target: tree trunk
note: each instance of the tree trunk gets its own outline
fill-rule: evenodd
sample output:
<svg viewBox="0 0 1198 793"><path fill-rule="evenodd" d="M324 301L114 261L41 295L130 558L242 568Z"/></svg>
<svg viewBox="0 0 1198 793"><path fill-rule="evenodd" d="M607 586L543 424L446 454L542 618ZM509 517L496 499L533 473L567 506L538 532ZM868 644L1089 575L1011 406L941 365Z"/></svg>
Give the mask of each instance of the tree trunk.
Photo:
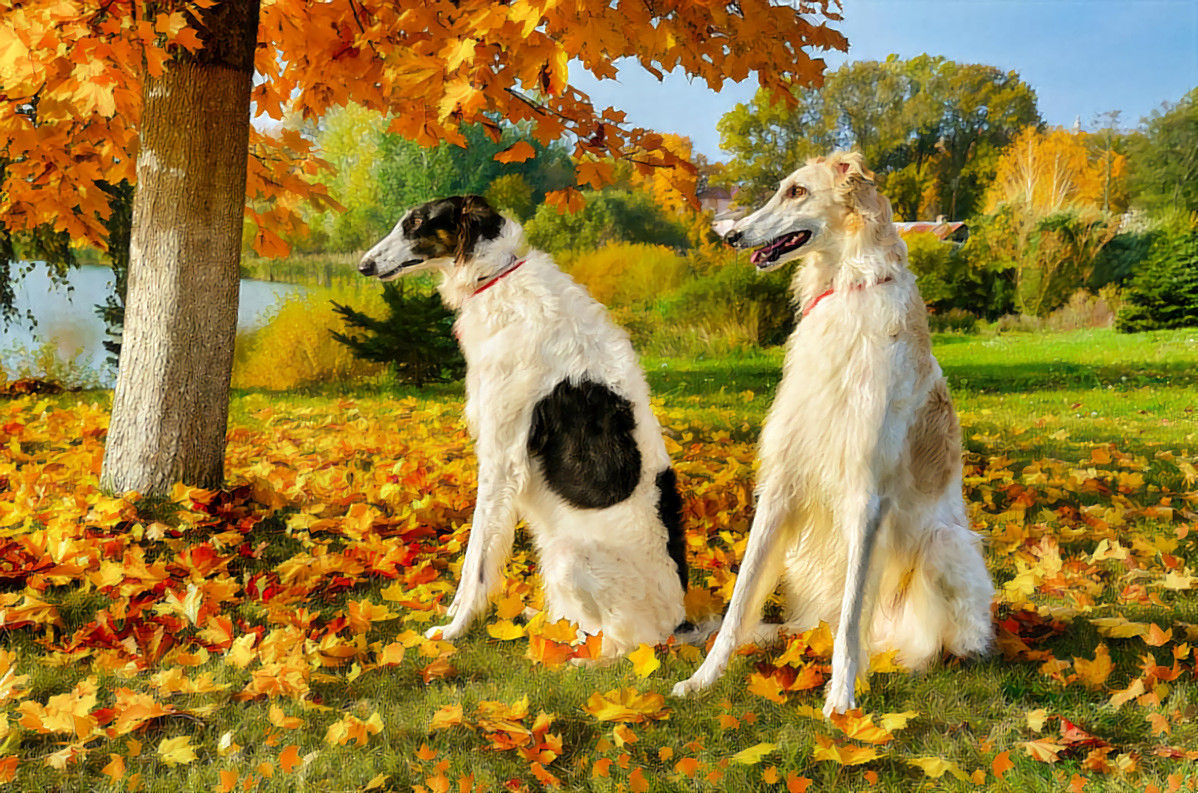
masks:
<svg viewBox="0 0 1198 793"><path fill-rule="evenodd" d="M175 482L215 488L223 482L228 400L238 302L239 263L246 180L250 100L259 0L222 0L204 12L198 26L204 49L172 59L162 77L145 76L124 336L101 480L102 489L113 494L133 490L146 494L168 494Z"/></svg>

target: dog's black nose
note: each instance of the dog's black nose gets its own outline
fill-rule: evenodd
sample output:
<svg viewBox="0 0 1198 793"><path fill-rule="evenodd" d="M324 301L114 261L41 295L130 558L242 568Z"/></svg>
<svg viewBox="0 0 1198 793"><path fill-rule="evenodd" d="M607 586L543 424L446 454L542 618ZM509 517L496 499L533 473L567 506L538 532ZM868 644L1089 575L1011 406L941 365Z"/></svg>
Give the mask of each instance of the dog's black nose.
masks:
<svg viewBox="0 0 1198 793"><path fill-rule="evenodd" d="M371 276L375 274L376 270L376 263L375 259L369 256L364 256L358 267L360 273L365 276Z"/></svg>
<svg viewBox="0 0 1198 793"><path fill-rule="evenodd" d="M743 238L743 233L736 230L732 230L727 233L724 238L724 242L734 247L738 245L739 241Z"/></svg>

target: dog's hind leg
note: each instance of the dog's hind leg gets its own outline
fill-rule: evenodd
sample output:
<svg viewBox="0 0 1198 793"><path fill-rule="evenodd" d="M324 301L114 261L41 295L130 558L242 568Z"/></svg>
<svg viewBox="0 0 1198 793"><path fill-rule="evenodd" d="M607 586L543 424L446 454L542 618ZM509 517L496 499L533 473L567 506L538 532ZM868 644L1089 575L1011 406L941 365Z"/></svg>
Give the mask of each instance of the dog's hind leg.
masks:
<svg viewBox="0 0 1198 793"><path fill-rule="evenodd" d="M890 500L870 497L861 531L854 531L849 524L845 531L848 548L847 564L840 620L834 643L831 680L828 685L823 713L828 716L835 712L844 712L855 707L854 689L862 661L861 620L871 584L870 570L873 554L880 528L890 509ZM842 516L845 521L855 521L854 515Z"/></svg>
<svg viewBox="0 0 1198 793"><path fill-rule="evenodd" d="M761 611L766 599L776 586L780 575L786 529L786 519L791 506L780 483L762 488L757 499L758 508L749 533L745 554L722 625L710 652L700 667L690 678L675 685L672 691L673 696L680 697L703 690L713 684L722 674L735 650L752 638L759 629Z"/></svg>
<svg viewBox="0 0 1198 793"><path fill-rule="evenodd" d="M457 591L447 613L451 620L448 624L428 629L425 634L429 639L439 637L450 642L463 635L472 623L486 608L490 595L499 584L503 567L513 546L516 521L515 494L516 483L504 469L504 465L497 461L480 466L478 496Z"/></svg>

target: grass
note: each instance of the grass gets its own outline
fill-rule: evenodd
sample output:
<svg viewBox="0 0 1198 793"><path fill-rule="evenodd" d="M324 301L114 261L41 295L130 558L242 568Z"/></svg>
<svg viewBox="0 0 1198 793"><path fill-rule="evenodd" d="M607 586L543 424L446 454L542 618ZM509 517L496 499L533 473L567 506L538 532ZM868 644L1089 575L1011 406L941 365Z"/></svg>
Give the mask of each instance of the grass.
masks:
<svg viewBox="0 0 1198 793"><path fill-rule="evenodd" d="M252 777L252 790L459 790L459 780L470 778L477 790L538 790L529 762L513 751L494 751L477 714L480 703L529 701L528 729L539 712L554 714L550 732L561 736L562 753L546 766L569 790L785 790L787 777L812 780L810 790L914 790L1066 791L1077 776L1087 791L1170 790L1174 780L1191 789L1198 779L1198 763L1153 756L1153 748L1198 746L1196 662L1185 641L1185 623L1198 623L1198 600L1150 584L1165 569L1198 568L1198 551L1192 533L1194 518L1181 516L1198 498L1169 458L1194 461L1198 409L1198 331L1165 332L1124 337L1104 330L1053 335L937 338L936 349L965 427L971 475L994 479L969 485L974 515L993 533L989 561L1000 586L1044 546L1044 537L1060 548L1062 584L1046 576L1029 600L1045 616L1059 616L1061 631L1033 645L1058 659L1092 659L1100 642L1109 646L1114 669L1104 685L1063 684L1039 660L960 660L918 675L873 675L861 703L869 714L917 712L907 727L881 748L883 756L862 766L816 760L817 738L855 746L809 712L823 703L820 689L792 694L784 705L751 692L747 680L758 664L776 660L779 650L736 656L725 676L705 696L685 701L666 700L669 719L629 725L631 735L597 720L582 709L593 693L628 687L665 694L696 668L695 658L676 649L657 652L663 666L642 680L627 659L609 666L547 669L527 660L528 640L491 640L480 623L449 658L457 674L425 683L417 672L434 657L410 647L399 666L362 669L360 657L313 671L309 696L234 700L256 667L232 667L218 656L185 672L230 685L229 693L177 695L191 713L154 719L134 735L94 744L82 761L55 770L43 761L70 741L25 729L10 730L0 721L0 755L22 756L14 790L132 790L131 773L145 790L215 790L235 772L238 790ZM423 390L318 388L304 395L235 394L231 411L231 475L236 478L277 467L286 458L309 461L303 475L314 500L298 510L312 515L333 514L394 465L404 476L438 457L458 459L468 447L455 418L463 393L459 384ZM725 509L710 519L717 528L746 522L747 467L738 468L735 497L720 458L748 459L780 374L780 351L749 352L735 359L646 359L644 363L687 482L697 489L688 496ZM5 645L20 657L29 700L44 703L95 673L102 707L122 685L143 691L151 672L89 670L88 661L69 663L42 648L43 634L26 629L5 631ZM1131 774L1099 773L1082 765L1090 749L1065 754L1056 764L1034 761L1022 747L1038 737L1059 737L1057 721L1037 734L1028 715L1045 708L1118 747L1137 767ZM316 544L343 547L334 535L294 533L292 506L258 523L244 541L249 554L231 568L240 584ZM56 584L43 597L57 604L67 634L91 621L108 602L91 584ZM362 576L348 590L324 589L297 606L332 620L351 599L385 603L387 580ZM1179 657L1184 674L1158 687L1162 704L1110 705L1111 694L1143 676L1146 659L1167 667ZM1118 615L1156 623L1175 637L1162 647L1102 636L1088 619ZM379 713L385 728L359 748L326 743L326 731L335 719ZM1108 508L1134 502L1131 521L1110 531L1086 530L1066 515L1086 503ZM1127 545L1176 541L1166 552L1142 548L1127 563L1086 561L1100 538L1120 539ZM1073 473L1098 468L1098 483L1117 483L1129 471L1145 478L1125 494L1068 492ZM1011 517L1015 492L1032 482L1045 458L1061 461L1024 520ZM200 761L170 768L154 755L162 740L186 735L200 751ZM949 774L932 778L909 762L942 757L966 773L986 772L980 786ZM431 615L414 611L371 631L369 641L392 639L401 628L423 629ZM445 706L461 706L467 725L434 731L429 722ZM419 507L421 489L375 506L401 517ZM48 443L60 477L65 470L58 460L75 446L42 439L22 448L35 456ZM461 505L441 519L458 526L467 516L473 483L452 494ZM234 612L250 626L264 621L264 605L248 600ZM118 783L100 773L114 754L127 758L128 772ZM50 401L64 410L86 409L95 395L65 395ZM762 761L746 766L731 759L742 749L771 744ZM1177 511L1170 520L1145 514L1151 500L1168 497ZM303 766L285 773L280 762L284 747L297 745ZM303 726L284 728L270 722L274 704ZM1109 448L1128 454L1106 466L1095 464L1093 453ZM1003 751L1015 765L998 780L991 765ZM408 438L405 458L386 450L386 438ZM1135 600L1127 588L1143 582L1159 597ZM218 748L223 735L243 748L223 756ZM18 589L0 565L0 594ZM698 770L688 777L676 764L692 757ZM22 716L3 702L10 729ZM1089 604L1075 594L1094 581ZM169 542L148 543L155 553L166 553ZM453 491L445 478L425 487ZM531 555L527 540L519 540L519 554Z"/></svg>

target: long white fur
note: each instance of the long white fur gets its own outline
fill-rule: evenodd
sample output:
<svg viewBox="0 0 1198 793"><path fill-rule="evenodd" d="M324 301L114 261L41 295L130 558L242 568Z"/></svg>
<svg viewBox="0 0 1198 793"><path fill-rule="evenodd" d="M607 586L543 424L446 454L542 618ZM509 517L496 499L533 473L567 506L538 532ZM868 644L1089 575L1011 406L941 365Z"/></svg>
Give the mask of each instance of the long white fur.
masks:
<svg viewBox="0 0 1198 793"><path fill-rule="evenodd" d="M778 629L759 622L762 604L781 578L786 599L786 631L806 630L824 619L836 628L831 679L826 692L825 714L855 707L855 682L868 668L867 650L897 649L900 662L917 669L938 658L943 648L962 657L986 652L992 640L990 605L994 591L977 536L969 528L962 495L960 433L940 368L931 353L925 310L885 198L877 195L859 155L838 154L809 163L789 176L766 206L738 222L731 235L742 247L763 245L798 228L813 232L807 244L763 269L772 269L793 258L808 258L791 282L798 305L808 311L788 340L782 378L760 438L756 512L729 607L709 655L691 678L674 686L676 697L700 690L718 680L737 646L769 640Z"/></svg>
<svg viewBox="0 0 1198 793"><path fill-rule="evenodd" d="M658 517L656 475L671 465L651 406L648 387L627 334L611 322L604 307L558 268L548 254L528 250L520 224L506 218L499 238L478 243L470 257L434 259L403 271L434 270L441 273L439 290L446 305L459 313L454 328L466 360L466 416L479 460L478 496L457 592L448 611L449 623L429 629L427 636L455 640L487 609L489 597L499 587L519 517L525 520L536 548L549 619L570 618L587 634L602 632L604 657L665 641L684 620L683 592L675 564L666 549L666 529ZM636 422L635 439L642 458L642 475L631 497L603 509L577 509L550 490L526 447L535 404L565 378L601 382L632 403ZM411 257L401 223L363 258L398 264ZM522 259L524 263L476 295L478 285ZM399 277L398 271L380 277Z"/></svg>

